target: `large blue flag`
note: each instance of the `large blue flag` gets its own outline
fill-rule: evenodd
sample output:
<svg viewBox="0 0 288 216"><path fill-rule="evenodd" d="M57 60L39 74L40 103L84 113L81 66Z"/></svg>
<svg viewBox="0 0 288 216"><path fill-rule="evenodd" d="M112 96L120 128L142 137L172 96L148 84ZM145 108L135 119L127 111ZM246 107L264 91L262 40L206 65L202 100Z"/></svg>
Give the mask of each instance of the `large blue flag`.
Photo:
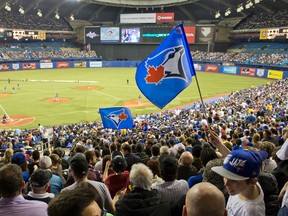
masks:
<svg viewBox="0 0 288 216"><path fill-rule="evenodd" d="M131 112L128 108L122 107L112 107L110 108L101 108L99 109L99 113L100 113L104 128L119 129L126 129L133 128L133 118Z"/></svg>
<svg viewBox="0 0 288 216"><path fill-rule="evenodd" d="M151 54L138 65L136 73L136 82L140 90L153 104L162 109L190 84L195 73L194 67L188 44L184 30L183 25L179 23L163 41L152 54Z"/></svg>

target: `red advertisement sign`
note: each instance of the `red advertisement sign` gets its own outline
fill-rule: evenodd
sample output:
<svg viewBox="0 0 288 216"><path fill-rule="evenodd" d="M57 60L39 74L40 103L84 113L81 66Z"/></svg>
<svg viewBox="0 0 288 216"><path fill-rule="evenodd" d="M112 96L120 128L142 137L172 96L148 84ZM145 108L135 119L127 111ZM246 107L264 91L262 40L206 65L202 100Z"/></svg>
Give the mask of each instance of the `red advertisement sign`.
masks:
<svg viewBox="0 0 288 216"><path fill-rule="evenodd" d="M0 64L0 70L3 71L9 70L10 68L9 64Z"/></svg>
<svg viewBox="0 0 288 216"><path fill-rule="evenodd" d="M57 62L56 67L59 68L70 68L70 63L68 62Z"/></svg>
<svg viewBox="0 0 288 216"><path fill-rule="evenodd" d="M218 72L218 66L216 65L206 65L205 67L205 71L210 72Z"/></svg>
<svg viewBox="0 0 288 216"><path fill-rule="evenodd" d="M32 70L36 69L36 63L22 63L22 69L25 70Z"/></svg>
<svg viewBox="0 0 288 216"><path fill-rule="evenodd" d="M242 75L251 76L255 76L256 69L254 68L241 68L240 73Z"/></svg>
<svg viewBox="0 0 288 216"><path fill-rule="evenodd" d="M156 13L156 23L169 23L174 22L174 12L170 12L172 13Z"/></svg>
<svg viewBox="0 0 288 216"><path fill-rule="evenodd" d="M192 44L195 43L195 37L196 27L194 26L184 26L184 31L185 29L186 36L188 43L188 44Z"/></svg>

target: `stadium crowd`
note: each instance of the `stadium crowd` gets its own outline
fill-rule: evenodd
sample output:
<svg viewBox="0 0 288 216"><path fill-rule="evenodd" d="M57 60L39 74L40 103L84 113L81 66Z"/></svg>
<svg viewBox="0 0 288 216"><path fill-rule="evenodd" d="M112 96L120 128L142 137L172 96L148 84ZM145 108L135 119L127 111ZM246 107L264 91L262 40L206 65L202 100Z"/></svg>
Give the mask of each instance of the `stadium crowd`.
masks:
<svg viewBox="0 0 288 216"><path fill-rule="evenodd" d="M202 215L225 215L227 210L229 215L287 215L288 199L287 183L288 179L288 102L287 93L288 79L268 83L263 86L237 91L205 105L205 116L203 107L199 101L188 108L134 116L134 129L116 131L109 129L104 129L101 122L91 122L54 126L49 134L49 129L39 124L39 128L20 130L1 130L0 146L5 155L1 158L0 179L0 215L15 215L20 211L22 215L89 215L86 211L92 210L102 215L183 215ZM42 156L36 147L40 142L49 143L51 148L45 150ZM215 201L220 205L214 205Z"/></svg>

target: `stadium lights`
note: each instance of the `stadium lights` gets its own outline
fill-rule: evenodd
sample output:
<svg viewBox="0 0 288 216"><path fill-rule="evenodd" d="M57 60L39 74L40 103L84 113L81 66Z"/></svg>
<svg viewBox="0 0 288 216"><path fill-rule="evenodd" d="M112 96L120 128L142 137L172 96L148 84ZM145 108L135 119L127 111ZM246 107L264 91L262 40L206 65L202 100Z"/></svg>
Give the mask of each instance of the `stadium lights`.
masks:
<svg viewBox="0 0 288 216"><path fill-rule="evenodd" d="M228 8L225 13L225 16L229 16L231 14L231 10L232 9Z"/></svg>
<svg viewBox="0 0 288 216"><path fill-rule="evenodd" d="M248 1L247 0L245 7L247 9L248 9L253 6L253 4L252 0Z"/></svg>
<svg viewBox="0 0 288 216"><path fill-rule="evenodd" d="M237 11L238 13L242 11L243 10L244 10L243 4L239 4L241 5L238 5Z"/></svg>
<svg viewBox="0 0 288 216"><path fill-rule="evenodd" d="M257 4L261 2L263 0L255 0L255 4Z"/></svg>
<svg viewBox="0 0 288 216"><path fill-rule="evenodd" d="M42 17L42 12L39 8L37 14L39 17Z"/></svg>
<svg viewBox="0 0 288 216"><path fill-rule="evenodd" d="M5 8L6 10L10 12L11 11L11 7L9 3L6 3Z"/></svg>
<svg viewBox="0 0 288 216"><path fill-rule="evenodd" d="M74 21L74 16L75 15L71 14L70 19L72 21Z"/></svg>
<svg viewBox="0 0 288 216"><path fill-rule="evenodd" d="M221 16L220 11L218 11L215 13L215 17L216 19L220 17Z"/></svg>
<svg viewBox="0 0 288 216"><path fill-rule="evenodd" d="M55 14L55 18L58 19L60 19L59 13L57 11Z"/></svg>
<svg viewBox="0 0 288 216"><path fill-rule="evenodd" d="M21 14L24 14L25 12L22 6L20 6L19 11Z"/></svg>

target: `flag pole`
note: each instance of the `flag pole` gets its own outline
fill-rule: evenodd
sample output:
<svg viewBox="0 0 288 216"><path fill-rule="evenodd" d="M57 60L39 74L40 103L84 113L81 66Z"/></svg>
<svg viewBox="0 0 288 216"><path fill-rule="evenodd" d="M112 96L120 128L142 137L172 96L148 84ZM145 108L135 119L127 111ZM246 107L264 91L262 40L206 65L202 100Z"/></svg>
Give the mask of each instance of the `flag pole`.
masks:
<svg viewBox="0 0 288 216"><path fill-rule="evenodd" d="M201 101L204 111L204 117L206 120L207 115L206 114L206 109L203 99L199 84L198 81L197 74L195 71L195 76L194 74L197 86Z"/></svg>

